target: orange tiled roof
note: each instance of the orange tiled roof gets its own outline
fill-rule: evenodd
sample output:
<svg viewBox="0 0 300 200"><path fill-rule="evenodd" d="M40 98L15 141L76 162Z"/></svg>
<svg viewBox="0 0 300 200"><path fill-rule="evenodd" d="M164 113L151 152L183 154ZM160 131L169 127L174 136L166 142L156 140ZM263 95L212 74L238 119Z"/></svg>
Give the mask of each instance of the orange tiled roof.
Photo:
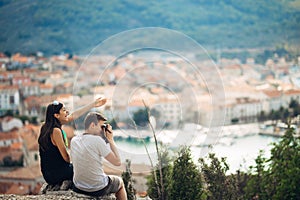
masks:
<svg viewBox="0 0 300 200"><path fill-rule="evenodd" d="M23 101L27 104L31 104L29 105L36 104L40 104L40 97L36 96L29 96Z"/></svg>
<svg viewBox="0 0 300 200"><path fill-rule="evenodd" d="M0 73L1 75L2 76L8 78L9 77L22 76L22 74L21 70L15 70L11 71L5 71Z"/></svg>
<svg viewBox="0 0 300 200"><path fill-rule="evenodd" d="M22 167L15 170L9 172L5 174L0 175L1 178L10 179L25 179L29 180L36 179L42 177L41 169L39 164L37 164L37 165L25 167Z"/></svg>
<svg viewBox="0 0 300 200"><path fill-rule="evenodd" d="M74 67L78 66L78 65L75 60L66 60L65 62L65 66L70 67Z"/></svg>
<svg viewBox="0 0 300 200"><path fill-rule="evenodd" d="M300 90L298 89L291 89L283 92L285 93L283 94L288 95L298 95L296 94L300 95Z"/></svg>
<svg viewBox="0 0 300 200"><path fill-rule="evenodd" d="M13 184L5 193L5 194L9 194L24 195L29 193L30 191L30 187L29 185L21 184Z"/></svg>
<svg viewBox="0 0 300 200"><path fill-rule="evenodd" d="M151 88L151 92L157 94L165 92L164 91L164 89L160 87L155 87L157 88Z"/></svg>
<svg viewBox="0 0 300 200"><path fill-rule="evenodd" d="M0 147L0 160L3 160L5 157L10 156L11 158L11 154L12 152L10 147Z"/></svg>
<svg viewBox="0 0 300 200"><path fill-rule="evenodd" d="M13 184L14 183L6 182L0 182L0 194L4 194Z"/></svg>
<svg viewBox="0 0 300 200"><path fill-rule="evenodd" d="M17 90L20 88L17 86L12 86L4 85L0 85L0 90Z"/></svg>
<svg viewBox="0 0 300 200"><path fill-rule="evenodd" d="M43 89L48 89L53 88L53 85L51 84L40 84L40 88Z"/></svg>
<svg viewBox="0 0 300 200"><path fill-rule="evenodd" d="M20 159L23 154L24 153L20 150L14 150L9 147L1 147L0 150L1 150L0 155L0 160L4 160L2 159L8 156L12 158L11 159L15 161Z"/></svg>
<svg viewBox="0 0 300 200"><path fill-rule="evenodd" d="M142 100L137 100L139 99L135 100L129 102L129 106L140 107L144 107L144 104Z"/></svg>
<svg viewBox="0 0 300 200"><path fill-rule="evenodd" d="M268 97L273 98L280 97L282 94L282 92L277 90L265 90L262 92L268 96Z"/></svg>
<svg viewBox="0 0 300 200"><path fill-rule="evenodd" d="M15 139L19 138L19 135L17 130L12 130L8 132L2 133L1 131L0 134L0 140Z"/></svg>
<svg viewBox="0 0 300 200"><path fill-rule="evenodd" d="M58 100L72 97L72 94L59 94L55 95L44 95L38 98L40 98L40 105L42 106L46 106L51 103L55 100Z"/></svg>
<svg viewBox="0 0 300 200"><path fill-rule="evenodd" d="M16 54L14 54L11 58L12 60L18 62L23 63L27 63L29 59L27 58L29 57L23 56L19 53Z"/></svg>
<svg viewBox="0 0 300 200"><path fill-rule="evenodd" d="M37 82L25 82L21 85L26 86L38 86L41 84Z"/></svg>
<svg viewBox="0 0 300 200"><path fill-rule="evenodd" d="M2 52L0 52L0 58L9 58Z"/></svg>
<svg viewBox="0 0 300 200"><path fill-rule="evenodd" d="M126 74L126 70L124 68L120 67L116 67L114 70L114 75L115 75L117 79L119 79L125 75Z"/></svg>
<svg viewBox="0 0 300 200"><path fill-rule="evenodd" d="M22 72L30 74L35 73L40 73L40 70L33 68L26 68L22 70L24 71Z"/></svg>
<svg viewBox="0 0 300 200"><path fill-rule="evenodd" d="M10 151L10 155L13 161L14 159L15 161L20 160L23 155L23 153L21 149L11 149Z"/></svg>
<svg viewBox="0 0 300 200"><path fill-rule="evenodd" d="M24 82L29 82L30 80L30 78L25 76L16 76L12 78L14 79L13 80L17 82L18 81L20 80Z"/></svg>
<svg viewBox="0 0 300 200"><path fill-rule="evenodd" d="M50 77L51 73L48 71L39 71L39 77Z"/></svg>
<svg viewBox="0 0 300 200"><path fill-rule="evenodd" d="M15 142L17 143L12 143L10 146L12 150L17 150L22 149L23 143L21 142Z"/></svg>
<svg viewBox="0 0 300 200"><path fill-rule="evenodd" d="M38 139L40 128L40 126L37 126L30 124L26 125L25 125L23 129L20 132L21 136L26 143L28 149L31 150L38 150Z"/></svg>

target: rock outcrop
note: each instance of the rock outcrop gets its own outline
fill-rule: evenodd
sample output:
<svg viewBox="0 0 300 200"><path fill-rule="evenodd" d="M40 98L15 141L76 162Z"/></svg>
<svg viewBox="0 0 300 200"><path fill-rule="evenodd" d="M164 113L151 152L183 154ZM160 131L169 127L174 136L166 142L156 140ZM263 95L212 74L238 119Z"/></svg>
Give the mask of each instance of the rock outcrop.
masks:
<svg viewBox="0 0 300 200"><path fill-rule="evenodd" d="M71 190L66 190L68 191L52 191L45 193L47 194L35 195L24 195L4 194L0 194L0 199L3 200L69 200L67 199L74 200L83 200L88 199L107 200L116 200L116 198L114 194L104 196L100 197L93 197L76 193Z"/></svg>
<svg viewBox="0 0 300 200"><path fill-rule="evenodd" d="M32 200L30 199L39 200L69 200L67 199L74 200L95 199L100 200L116 200L115 194L112 194L99 197L94 197L82 194L77 193L70 189L71 187L71 182L65 181L64 181L62 185L49 185L46 183L44 183L40 190L40 194L38 195L25 195L5 194L0 194L0 199L3 200Z"/></svg>

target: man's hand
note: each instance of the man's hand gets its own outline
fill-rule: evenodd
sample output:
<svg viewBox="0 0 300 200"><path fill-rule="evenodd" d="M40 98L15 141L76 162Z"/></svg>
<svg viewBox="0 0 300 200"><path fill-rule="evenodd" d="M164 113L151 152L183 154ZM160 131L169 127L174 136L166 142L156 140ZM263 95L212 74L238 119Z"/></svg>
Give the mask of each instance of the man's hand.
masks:
<svg viewBox="0 0 300 200"><path fill-rule="evenodd" d="M113 141L113 135L112 126L109 124L106 125L105 135L109 142Z"/></svg>

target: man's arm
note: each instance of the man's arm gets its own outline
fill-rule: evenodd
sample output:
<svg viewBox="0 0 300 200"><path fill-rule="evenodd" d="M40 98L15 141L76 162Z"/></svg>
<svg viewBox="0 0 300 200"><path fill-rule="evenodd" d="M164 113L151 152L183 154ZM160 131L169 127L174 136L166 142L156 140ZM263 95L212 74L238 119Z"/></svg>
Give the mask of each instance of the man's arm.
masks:
<svg viewBox="0 0 300 200"><path fill-rule="evenodd" d="M113 138L113 133L112 129L110 125L106 125L108 126L108 131L106 131L106 135L105 133L107 139L108 139L112 153L111 151L105 158L107 160L112 164L116 166L120 166L121 164L121 160L116 146Z"/></svg>
<svg viewBox="0 0 300 200"><path fill-rule="evenodd" d="M107 160L112 164L116 166L120 166L121 164L121 162L120 157L116 148L115 144L110 143L110 145L112 152L111 152L104 158Z"/></svg>

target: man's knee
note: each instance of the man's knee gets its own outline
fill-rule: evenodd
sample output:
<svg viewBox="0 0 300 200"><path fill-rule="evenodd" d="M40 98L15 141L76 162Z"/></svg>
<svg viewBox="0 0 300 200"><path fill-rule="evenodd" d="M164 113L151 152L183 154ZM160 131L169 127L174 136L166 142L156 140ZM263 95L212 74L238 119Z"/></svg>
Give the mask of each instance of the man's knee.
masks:
<svg viewBox="0 0 300 200"><path fill-rule="evenodd" d="M119 190L123 189L124 188L125 188L123 179L120 177L119 176L120 182L120 189Z"/></svg>

